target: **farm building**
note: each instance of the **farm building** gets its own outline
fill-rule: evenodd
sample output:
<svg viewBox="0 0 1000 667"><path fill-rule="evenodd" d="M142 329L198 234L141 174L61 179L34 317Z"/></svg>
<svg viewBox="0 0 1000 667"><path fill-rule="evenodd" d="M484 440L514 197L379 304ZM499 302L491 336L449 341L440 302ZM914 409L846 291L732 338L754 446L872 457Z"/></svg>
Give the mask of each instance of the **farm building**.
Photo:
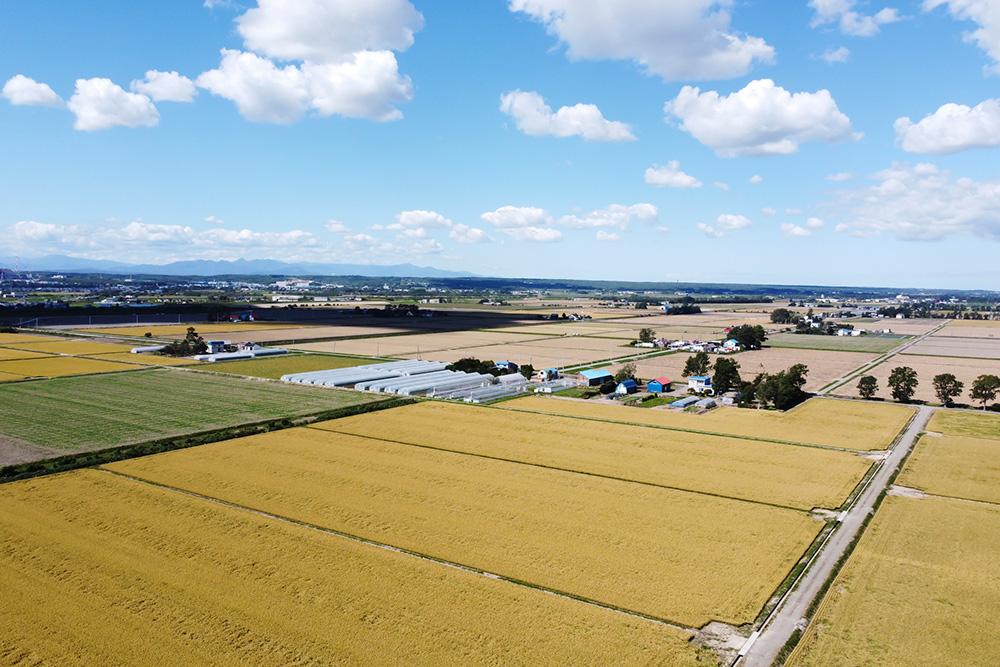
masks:
<svg viewBox="0 0 1000 667"><path fill-rule="evenodd" d="M513 362L509 361L497 361L494 367L498 370L511 373L516 373L519 368L517 364Z"/></svg>
<svg viewBox="0 0 1000 667"><path fill-rule="evenodd" d="M690 406L695 404L699 399L693 396L689 396L671 403L671 407L682 408L686 408Z"/></svg>
<svg viewBox="0 0 1000 667"><path fill-rule="evenodd" d="M707 376L692 376L688 378L688 390L701 394L704 393L711 395L714 391L711 384L711 378Z"/></svg>
<svg viewBox="0 0 1000 667"><path fill-rule="evenodd" d="M580 372L580 378L587 383L588 386L598 386L608 381L613 381L613 376L608 370L594 370L588 369Z"/></svg>
<svg viewBox="0 0 1000 667"><path fill-rule="evenodd" d="M634 393L638 390L638 386L635 380L631 379L626 379L618 384L616 388L615 393L619 395L625 395Z"/></svg>
<svg viewBox="0 0 1000 667"><path fill-rule="evenodd" d="M550 368L542 370L536 371L532 378L533 380L546 382L560 378L557 368Z"/></svg>
<svg viewBox="0 0 1000 667"><path fill-rule="evenodd" d="M716 401L712 398L705 398L697 401L695 404L698 407L704 409L711 408L716 406Z"/></svg>
<svg viewBox="0 0 1000 667"><path fill-rule="evenodd" d="M226 346L231 344L229 341L212 340L214 341L206 341L207 350L206 351L207 354L215 354L224 352Z"/></svg>
<svg viewBox="0 0 1000 667"><path fill-rule="evenodd" d="M671 381L663 376L647 382L647 391L659 393L669 391L671 387Z"/></svg>

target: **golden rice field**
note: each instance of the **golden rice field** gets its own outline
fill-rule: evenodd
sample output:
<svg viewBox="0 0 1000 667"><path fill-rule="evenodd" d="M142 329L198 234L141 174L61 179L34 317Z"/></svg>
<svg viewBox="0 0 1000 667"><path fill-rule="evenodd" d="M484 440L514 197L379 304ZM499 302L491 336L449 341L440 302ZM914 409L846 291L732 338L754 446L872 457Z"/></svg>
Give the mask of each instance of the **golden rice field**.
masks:
<svg viewBox="0 0 1000 667"><path fill-rule="evenodd" d="M645 613L689 627L699 627L713 618L736 624L750 623L823 525L800 511L442 451L437 451L310 428L296 428L106 465L109 469L499 574L533 584Z"/></svg>
<svg viewBox="0 0 1000 667"><path fill-rule="evenodd" d="M5 372L2 370L2 366L0 366L0 382L1 382L25 379L24 375L17 374Z"/></svg>
<svg viewBox="0 0 1000 667"><path fill-rule="evenodd" d="M808 510L817 507L838 508L869 469L871 462L852 453L637 426L439 402L424 402L374 414L365 414L319 423L314 427L355 435L649 483L681 489Z"/></svg>
<svg viewBox="0 0 1000 667"><path fill-rule="evenodd" d="M1000 541L1000 507L933 497L918 499L888 496L824 600L798 647L786 664L790 667L859 665L931 667L993 664L1000 650L1000 635L995 620L1000 594L1000 576L997 569L997 546Z"/></svg>
<svg viewBox="0 0 1000 667"><path fill-rule="evenodd" d="M699 416L674 410L640 409L594 401L581 401L549 397L530 396L503 402L499 407L699 431L728 435L751 437L867 451L887 448L914 414L914 408L900 405L867 403L814 398L787 412L767 411L733 408L721 408Z"/></svg>
<svg viewBox="0 0 1000 667"><path fill-rule="evenodd" d="M50 355L43 353L17 349L0 347L0 362L17 359L21 359L42 358Z"/></svg>
<svg viewBox="0 0 1000 667"><path fill-rule="evenodd" d="M1000 414L984 412L980 413L963 412L948 410L937 410L926 427L926 431L942 433L946 435L955 435L986 438L1000 439Z"/></svg>
<svg viewBox="0 0 1000 667"><path fill-rule="evenodd" d="M82 355L99 355L124 352L130 352L133 346L96 342L88 340L73 340L61 339L61 340L38 342L28 342L17 344L18 348L42 353L55 354Z"/></svg>
<svg viewBox="0 0 1000 667"><path fill-rule="evenodd" d="M265 378L277 379L286 374L343 368L373 363L372 359L356 357L345 357L320 354L303 354L301 355L283 355L247 360L240 360L216 363L206 367L206 370L223 373Z"/></svg>
<svg viewBox="0 0 1000 667"><path fill-rule="evenodd" d="M153 354L133 354L129 352L116 352L118 353L102 354L95 357L102 360L116 361L147 366L173 366L192 365L202 363L192 358L186 357L172 357Z"/></svg>
<svg viewBox="0 0 1000 667"><path fill-rule="evenodd" d="M93 359L81 357L59 356L48 356L50 357L6 361L0 362L0 370L9 373L30 377L52 377L136 369L135 365L100 359Z"/></svg>
<svg viewBox="0 0 1000 667"><path fill-rule="evenodd" d="M150 332L155 337L173 335L186 335L188 327L194 327L197 333L202 334L221 332L239 332L259 330L266 330L286 328L305 328L310 325L299 323L256 322L224 322L218 323L196 322L177 324L152 324L80 329L80 332L143 337L146 332Z"/></svg>
<svg viewBox="0 0 1000 667"><path fill-rule="evenodd" d="M685 634L662 625L337 537L332 535L93 470L80 471L0 487L1 578L5 586L0 601L0 665L44 664L82 666L122 664L204 665L211 664L274 665L306 664L427 665L511 664L540 665L615 664L664 664L695 667L696 655Z"/></svg>
<svg viewBox="0 0 1000 667"><path fill-rule="evenodd" d="M917 488L927 493L943 496L996 503L1000 503L1000 440L957 436L922 436L899 479L900 485Z"/></svg>
<svg viewBox="0 0 1000 667"><path fill-rule="evenodd" d="M51 341L58 340L58 338L28 334L6 333L0 333L0 345L8 345L29 342Z"/></svg>

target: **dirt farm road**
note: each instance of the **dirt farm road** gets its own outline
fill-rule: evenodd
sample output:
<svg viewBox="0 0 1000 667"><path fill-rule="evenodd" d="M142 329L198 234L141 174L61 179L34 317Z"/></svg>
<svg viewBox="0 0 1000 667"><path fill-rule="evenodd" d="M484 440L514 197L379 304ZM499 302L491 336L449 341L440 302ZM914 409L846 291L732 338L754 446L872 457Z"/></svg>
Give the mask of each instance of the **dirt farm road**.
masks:
<svg viewBox="0 0 1000 667"><path fill-rule="evenodd" d="M878 468L866 487L842 517L839 525L795 589L791 591L772 615L763 624L759 635L742 657L738 657L732 664L742 667L768 667L796 628L803 627L806 611L839 559L855 536L878 496L885 489L890 477L913 446L918 434L924 429L936 408L921 406L916 414L883 459L877 464Z"/></svg>

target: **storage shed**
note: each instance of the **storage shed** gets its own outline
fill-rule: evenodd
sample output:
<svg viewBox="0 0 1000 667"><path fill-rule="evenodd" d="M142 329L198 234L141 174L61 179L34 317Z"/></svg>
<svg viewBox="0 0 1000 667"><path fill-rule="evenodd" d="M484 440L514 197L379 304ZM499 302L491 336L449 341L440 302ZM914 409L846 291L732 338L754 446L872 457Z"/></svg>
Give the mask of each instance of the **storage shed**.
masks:
<svg viewBox="0 0 1000 667"><path fill-rule="evenodd" d="M660 393L671 390L671 381L663 376L647 382L647 391L652 392Z"/></svg>
<svg viewBox="0 0 1000 667"><path fill-rule="evenodd" d="M634 393L638 390L638 386L635 380L628 379L621 382L617 385L615 393L619 395L625 395Z"/></svg>
<svg viewBox="0 0 1000 667"><path fill-rule="evenodd" d="M696 403L699 399L693 396L689 396L673 402L671 403L671 407L680 408L685 408L690 406Z"/></svg>
<svg viewBox="0 0 1000 667"><path fill-rule="evenodd" d="M613 381L613 376L608 370L593 370L589 369L580 371L581 379L585 381L588 386L599 386L608 381Z"/></svg>
<svg viewBox="0 0 1000 667"><path fill-rule="evenodd" d="M711 408L716 406L716 401L712 398L705 398L697 401L695 404L698 407L704 409Z"/></svg>

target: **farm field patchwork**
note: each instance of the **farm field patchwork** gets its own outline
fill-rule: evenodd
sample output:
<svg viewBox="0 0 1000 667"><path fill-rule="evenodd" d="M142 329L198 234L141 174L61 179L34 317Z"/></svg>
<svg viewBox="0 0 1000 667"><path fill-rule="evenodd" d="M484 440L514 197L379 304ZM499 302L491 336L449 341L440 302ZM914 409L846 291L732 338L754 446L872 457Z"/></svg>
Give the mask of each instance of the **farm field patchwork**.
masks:
<svg viewBox="0 0 1000 667"><path fill-rule="evenodd" d="M929 496L921 499L888 496L832 587L787 665L791 667L811 666L898 665L937 667L944 665L983 665L992 663L1000 650L1000 635L993 621L1000 596L1000 578L997 574L996 544L1000 541L1000 507Z"/></svg>
<svg viewBox="0 0 1000 667"><path fill-rule="evenodd" d="M609 355L608 343L611 342L611 354L617 357L634 353L635 348L621 348L621 340L603 340L580 337L557 338L563 344L557 347L538 345L532 343L516 344L510 343L499 345L465 348L424 353L405 353L399 356L412 359L424 359L452 363L464 357L472 357L492 361L509 360L521 365L532 364L536 369L553 367L560 368L573 365L590 364L607 360ZM590 340L591 344L578 342ZM601 349L589 349L595 347Z"/></svg>
<svg viewBox="0 0 1000 667"><path fill-rule="evenodd" d="M113 364L134 370L127 373L0 384L0 440L7 438L60 450L66 453L104 448L245 423L312 413L372 401L373 396L352 392L252 380L170 369L138 369L133 365ZM109 363L79 358L57 358L62 361L113 365Z"/></svg>
<svg viewBox="0 0 1000 667"><path fill-rule="evenodd" d="M57 337L44 336L29 334L7 333L0 333L0 345L4 346L9 345L30 342L56 341L61 339Z"/></svg>
<svg viewBox="0 0 1000 667"><path fill-rule="evenodd" d="M740 375L749 380L761 372L776 373L785 370L797 363L805 364L809 369L804 390L814 392L875 359L878 355L866 353L802 349L765 348L727 356L740 364ZM685 352L636 361L638 375L643 378L667 377L679 381L687 359L692 354ZM716 356L711 355L713 364Z"/></svg>
<svg viewBox="0 0 1000 667"><path fill-rule="evenodd" d="M765 345L770 347L785 348L825 350L850 352L885 353L905 342L908 337L892 334L885 335L877 334L871 334L863 336L838 336L812 335L789 333L770 334Z"/></svg>
<svg viewBox="0 0 1000 667"><path fill-rule="evenodd" d="M930 436L925 435L920 440L898 480L900 485L916 488L934 495L996 503L1000 503L1000 440L957 436Z"/></svg>
<svg viewBox="0 0 1000 667"><path fill-rule="evenodd" d="M981 374L989 374L1000 375L1000 360L972 359L952 357L927 356L911 354L900 354L866 372L876 378L879 386L876 396L888 400L892 400L887 380L893 368L904 366L912 367L917 374L918 384L914 396L914 400L938 403L932 381L934 376L944 373L951 373L964 383L963 394L955 399L957 403L971 403L968 393L974 380ZM834 393L838 395L856 397L858 393L856 379L836 389Z"/></svg>
<svg viewBox="0 0 1000 667"><path fill-rule="evenodd" d="M13 348L0 347L0 362L17 359L24 359L41 358L51 356L51 355L43 353Z"/></svg>
<svg viewBox="0 0 1000 667"><path fill-rule="evenodd" d="M175 366L196 365L202 363L192 358L186 357L174 357L152 354L133 354L129 352L117 352L119 353L104 354L94 357L102 360L117 361L145 366Z"/></svg>
<svg viewBox="0 0 1000 667"><path fill-rule="evenodd" d="M1000 415L993 413L984 412L979 414L975 413L946 410L937 410L933 416L927 427L927 431L941 433L947 435L952 435L1000 439Z"/></svg>
<svg viewBox="0 0 1000 667"><path fill-rule="evenodd" d="M936 356L962 357L1000 360L1000 338L996 338L947 336L935 334L916 343L905 351L904 354Z"/></svg>
<svg viewBox="0 0 1000 667"><path fill-rule="evenodd" d="M9 373L2 370L3 366L0 366L0 382L18 380L24 379L26 376L18 374L13 373Z"/></svg>
<svg viewBox="0 0 1000 667"><path fill-rule="evenodd" d="M683 429L743 437L752 437L859 450L885 449L903 428L914 413L913 408L899 405L865 403L813 398L787 412L766 411L735 408L721 408L699 415L669 410L653 409L645 410L595 401L582 401L549 397L532 396L505 401L499 405L506 408Z"/></svg>
<svg viewBox="0 0 1000 667"><path fill-rule="evenodd" d="M286 374L351 367L373 363L372 359L357 357L345 357L312 353L314 354L284 355L247 360L240 360L215 363L204 368L214 372L264 378L277 379Z"/></svg>
<svg viewBox="0 0 1000 667"><path fill-rule="evenodd" d="M838 508L870 467L871 462L852 453L667 430L632 425L435 402L425 402L375 414L354 416L315 424L315 428L420 446L527 463L808 510L814 507ZM569 401L537 399L534 404L565 403Z"/></svg>
<svg viewBox="0 0 1000 667"><path fill-rule="evenodd" d="M331 326L312 325L307 327L282 328L261 330L219 331L211 334L211 339L219 339L237 341L250 341L258 343L267 343L277 341L285 341L308 342L309 340L383 335L397 333L415 333L416 329L405 329L377 326L355 326L351 325ZM165 337L170 338L183 338L184 334L173 334Z"/></svg>
<svg viewBox="0 0 1000 667"><path fill-rule="evenodd" d="M62 339L57 341L27 342L16 344L17 349L29 350L42 353L53 354L82 355L99 355L124 352L130 352L133 346L96 342L89 340L72 340Z"/></svg>
<svg viewBox="0 0 1000 667"><path fill-rule="evenodd" d="M687 634L662 625L330 535L91 469L0 487L0 530L6 537L0 560L5 595L0 596L0 654L4 663L79 665L160 663L180 665L209 664L284 665L290 664L451 665L486 664L665 664L695 667L696 656Z"/></svg>
<svg viewBox="0 0 1000 667"><path fill-rule="evenodd" d="M108 469L466 565L694 627L713 619L739 624L750 622L823 526L804 512L759 504L411 446L303 427L110 464Z"/></svg>
<svg viewBox="0 0 1000 667"><path fill-rule="evenodd" d="M200 322L173 324L148 324L78 329L80 332L143 337L146 332L152 333L154 337L162 337L176 335L185 336L189 327L194 327L199 334L203 334L219 332L235 332L262 331L275 329L302 328L310 326L299 323L262 322L229 323Z"/></svg>
<svg viewBox="0 0 1000 667"><path fill-rule="evenodd" d="M486 331L457 331L380 337L360 339L299 344L289 348L305 351L331 352L343 354L363 356L393 356L400 357L411 355L435 358L433 353L445 350L462 350L479 346L503 344L533 339L530 335L511 333L497 333Z"/></svg>
<svg viewBox="0 0 1000 667"><path fill-rule="evenodd" d="M12 360L0 362L0 370L9 373L30 377L44 378L109 372L136 369L135 365L100 359L94 359L82 357L58 356L48 356L36 358Z"/></svg>

